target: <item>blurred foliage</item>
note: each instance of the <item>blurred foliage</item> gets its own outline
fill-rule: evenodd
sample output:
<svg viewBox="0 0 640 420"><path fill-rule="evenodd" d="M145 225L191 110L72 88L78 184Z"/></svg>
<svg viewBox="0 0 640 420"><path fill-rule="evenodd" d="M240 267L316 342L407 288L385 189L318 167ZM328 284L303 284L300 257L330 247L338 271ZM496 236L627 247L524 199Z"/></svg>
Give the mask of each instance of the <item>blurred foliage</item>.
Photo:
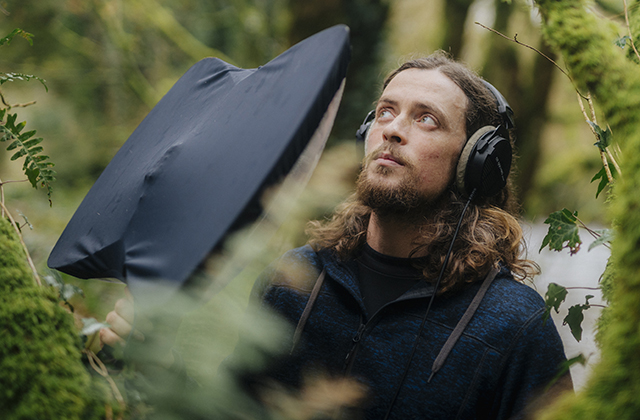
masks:
<svg viewBox="0 0 640 420"><path fill-rule="evenodd" d="M81 362L82 344L74 326L73 317L59 305L56 290L49 287L41 287L36 284L26 262L26 258L13 227L8 220L0 218L0 329L2 336L0 343L0 414L3 419L95 419L104 418L105 408L109 400L107 390L98 382L93 380Z"/></svg>

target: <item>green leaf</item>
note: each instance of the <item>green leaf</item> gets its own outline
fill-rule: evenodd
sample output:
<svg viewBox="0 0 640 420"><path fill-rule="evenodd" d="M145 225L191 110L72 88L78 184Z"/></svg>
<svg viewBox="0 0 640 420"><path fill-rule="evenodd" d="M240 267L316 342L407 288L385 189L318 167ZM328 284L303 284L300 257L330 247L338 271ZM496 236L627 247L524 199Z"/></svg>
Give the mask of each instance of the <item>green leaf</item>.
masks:
<svg viewBox="0 0 640 420"><path fill-rule="evenodd" d="M79 295L84 297L84 293L82 289L74 285L69 284L65 284L61 287L60 291L60 295L61 299L65 302L68 302L73 296L78 295Z"/></svg>
<svg viewBox="0 0 640 420"><path fill-rule="evenodd" d="M60 276L57 272L51 271L50 273L44 276L44 279L47 284L58 289L60 289L64 283L63 282Z"/></svg>
<svg viewBox="0 0 640 420"><path fill-rule="evenodd" d="M606 151L606 149L611 143L612 134L609 127L604 130L596 124L591 121L587 121L592 127L595 131L598 138L598 141L594 144L602 151Z"/></svg>
<svg viewBox="0 0 640 420"><path fill-rule="evenodd" d="M0 46L7 44L7 45L11 42L14 37L19 36L27 40L30 44L30 45L34 45L32 40L33 34L27 32L21 29L17 28L16 28L8 35L2 38L0 38Z"/></svg>
<svg viewBox="0 0 640 420"><path fill-rule="evenodd" d="M83 327L80 334L88 336L93 334L97 332L103 328L108 328L111 326L106 323L102 323L93 318L82 318Z"/></svg>
<svg viewBox="0 0 640 420"><path fill-rule="evenodd" d="M630 37L627 35L617 38L614 42L614 46L615 45L623 49L624 49L627 44L630 40Z"/></svg>
<svg viewBox="0 0 640 420"><path fill-rule="evenodd" d="M50 168L55 165L48 160L49 156L42 154L43 148L39 145L42 141L42 138L35 138L36 130L32 130L21 133L26 125L24 121L16 124L17 114L7 113L4 125L0 120L0 141L11 141L7 150L17 150L11 157L12 161L24 156L23 169L32 186L36 188L39 186L46 188L50 205L52 205L51 198L52 192L52 188L51 184L55 181L55 171Z"/></svg>
<svg viewBox="0 0 640 420"><path fill-rule="evenodd" d="M615 237L615 233L613 229L605 229L601 230L594 231L600 235L595 241L591 243L588 249L590 252L594 248L607 243L611 243Z"/></svg>
<svg viewBox="0 0 640 420"><path fill-rule="evenodd" d="M12 161L16 160L21 157L26 155L28 151L26 149L20 148L15 154L11 156L10 160Z"/></svg>
<svg viewBox="0 0 640 420"><path fill-rule="evenodd" d="M30 230L33 230L33 226L29 221L26 215L25 215L20 211L18 209L18 214L24 219L25 223L25 224L29 226Z"/></svg>
<svg viewBox="0 0 640 420"><path fill-rule="evenodd" d="M600 179L597 190L596 195L597 199L599 195L609 183L609 180L607 176L605 168L604 169L604 165L597 174L591 179L591 183L592 183L597 180Z"/></svg>
<svg viewBox="0 0 640 420"><path fill-rule="evenodd" d="M26 170L25 168L25 173L27 176L29 181L34 188L37 188L38 177L41 171L37 168L34 169L28 168Z"/></svg>
<svg viewBox="0 0 640 420"><path fill-rule="evenodd" d="M574 305L569 308L567 316L563 319L563 325L569 325L572 334L577 341L581 341L582 333L583 332L581 324L584 319L583 311L590 308L589 299L593 298L593 295L587 295L585 298L586 302L582 305Z"/></svg>
<svg viewBox="0 0 640 420"><path fill-rule="evenodd" d="M545 301L546 309L543 315L543 321L546 322L550 315L552 308L558 313L560 304L564 301L568 293L566 288L555 283L551 283L548 285L548 289L545 295Z"/></svg>
<svg viewBox="0 0 640 420"><path fill-rule="evenodd" d="M45 80L37 76L29 74L19 73L0 73L0 86L7 82L25 81L36 80L40 82L44 86L46 91L48 92L48 87Z"/></svg>
<svg viewBox="0 0 640 420"><path fill-rule="evenodd" d="M578 233L579 229L577 225L577 211L573 213L566 209L552 213L543 223L550 225L548 232L543 241L540 251L548 245L550 250L560 251L565 248L569 248L572 255L576 253L580 248L581 240Z"/></svg>

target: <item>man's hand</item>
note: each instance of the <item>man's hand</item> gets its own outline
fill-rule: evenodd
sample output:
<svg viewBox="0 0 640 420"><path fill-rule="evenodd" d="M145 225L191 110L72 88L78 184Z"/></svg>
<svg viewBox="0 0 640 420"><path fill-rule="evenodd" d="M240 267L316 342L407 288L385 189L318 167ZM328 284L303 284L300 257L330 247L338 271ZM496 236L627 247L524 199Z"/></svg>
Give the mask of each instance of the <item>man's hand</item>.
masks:
<svg viewBox="0 0 640 420"><path fill-rule="evenodd" d="M120 299L116 302L114 310L108 313L106 317L106 321L110 326L110 328L104 328L100 330L100 338L101 344L105 344L113 347L118 344L123 345L131 333L134 320L134 305L133 298L128 289L124 289L126 293L125 297ZM136 330L133 334L133 338L143 342L144 336L140 331Z"/></svg>

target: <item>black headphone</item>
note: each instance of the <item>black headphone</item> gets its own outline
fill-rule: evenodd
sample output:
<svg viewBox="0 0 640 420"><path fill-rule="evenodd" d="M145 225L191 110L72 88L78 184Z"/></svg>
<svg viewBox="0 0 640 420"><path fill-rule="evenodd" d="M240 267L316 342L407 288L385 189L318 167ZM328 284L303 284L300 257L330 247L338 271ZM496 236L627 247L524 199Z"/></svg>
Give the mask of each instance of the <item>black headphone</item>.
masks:
<svg viewBox="0 0 640 420"><path fill-rule="evenodd" d="M490 126L485 126L479 129L468 139L459 159L456 170L456 185L459 191L468 197L475 191L474 197L490 197L499 192L506 184L511 167L512 155L512 149L508 130L514 128L513 111L505 99L495 87L482 79L484 84L496 99L497 110L502 119L501 124L496 127ZM364 142L368 131L375 118L375 111L371 110L355 134L358 141Z"/></svg>

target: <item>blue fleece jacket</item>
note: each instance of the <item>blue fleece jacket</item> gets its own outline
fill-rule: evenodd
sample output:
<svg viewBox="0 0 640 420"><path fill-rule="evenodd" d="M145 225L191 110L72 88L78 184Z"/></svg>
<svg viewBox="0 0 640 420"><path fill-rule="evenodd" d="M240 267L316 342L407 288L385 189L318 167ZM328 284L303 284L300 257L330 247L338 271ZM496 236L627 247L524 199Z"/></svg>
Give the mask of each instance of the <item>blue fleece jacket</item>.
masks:
<svg viewBox="0 0 640 420"><path fill-rule="evenodd" d="M325 267L327 276L304 330L301 342L286 369L278 370L277 379L289 384L299 384L301 372L306 368L317 367L336 374L347 374L361 381L368 389L370 397L364 411L365 419L383 419L397 389L401 387L389 419L509 419L518 417L528 400L540 393L556 374L561 363L566 360L562 343L551 319L543 324L544 301L533 289L514 280L508 270L503 269L494 280L479 307L440 370L429 380L433 362L478 290L481 282L476 282L455 293L436 297L418 342L417 349L404 383L400 383L433 288L422 282L417 285L367 319L357 280L357 265L355 261L341 262L329 251L314 252L308 245L289 252L262 275L254 290L254 295L296 325L321 270Z"/></svg>

